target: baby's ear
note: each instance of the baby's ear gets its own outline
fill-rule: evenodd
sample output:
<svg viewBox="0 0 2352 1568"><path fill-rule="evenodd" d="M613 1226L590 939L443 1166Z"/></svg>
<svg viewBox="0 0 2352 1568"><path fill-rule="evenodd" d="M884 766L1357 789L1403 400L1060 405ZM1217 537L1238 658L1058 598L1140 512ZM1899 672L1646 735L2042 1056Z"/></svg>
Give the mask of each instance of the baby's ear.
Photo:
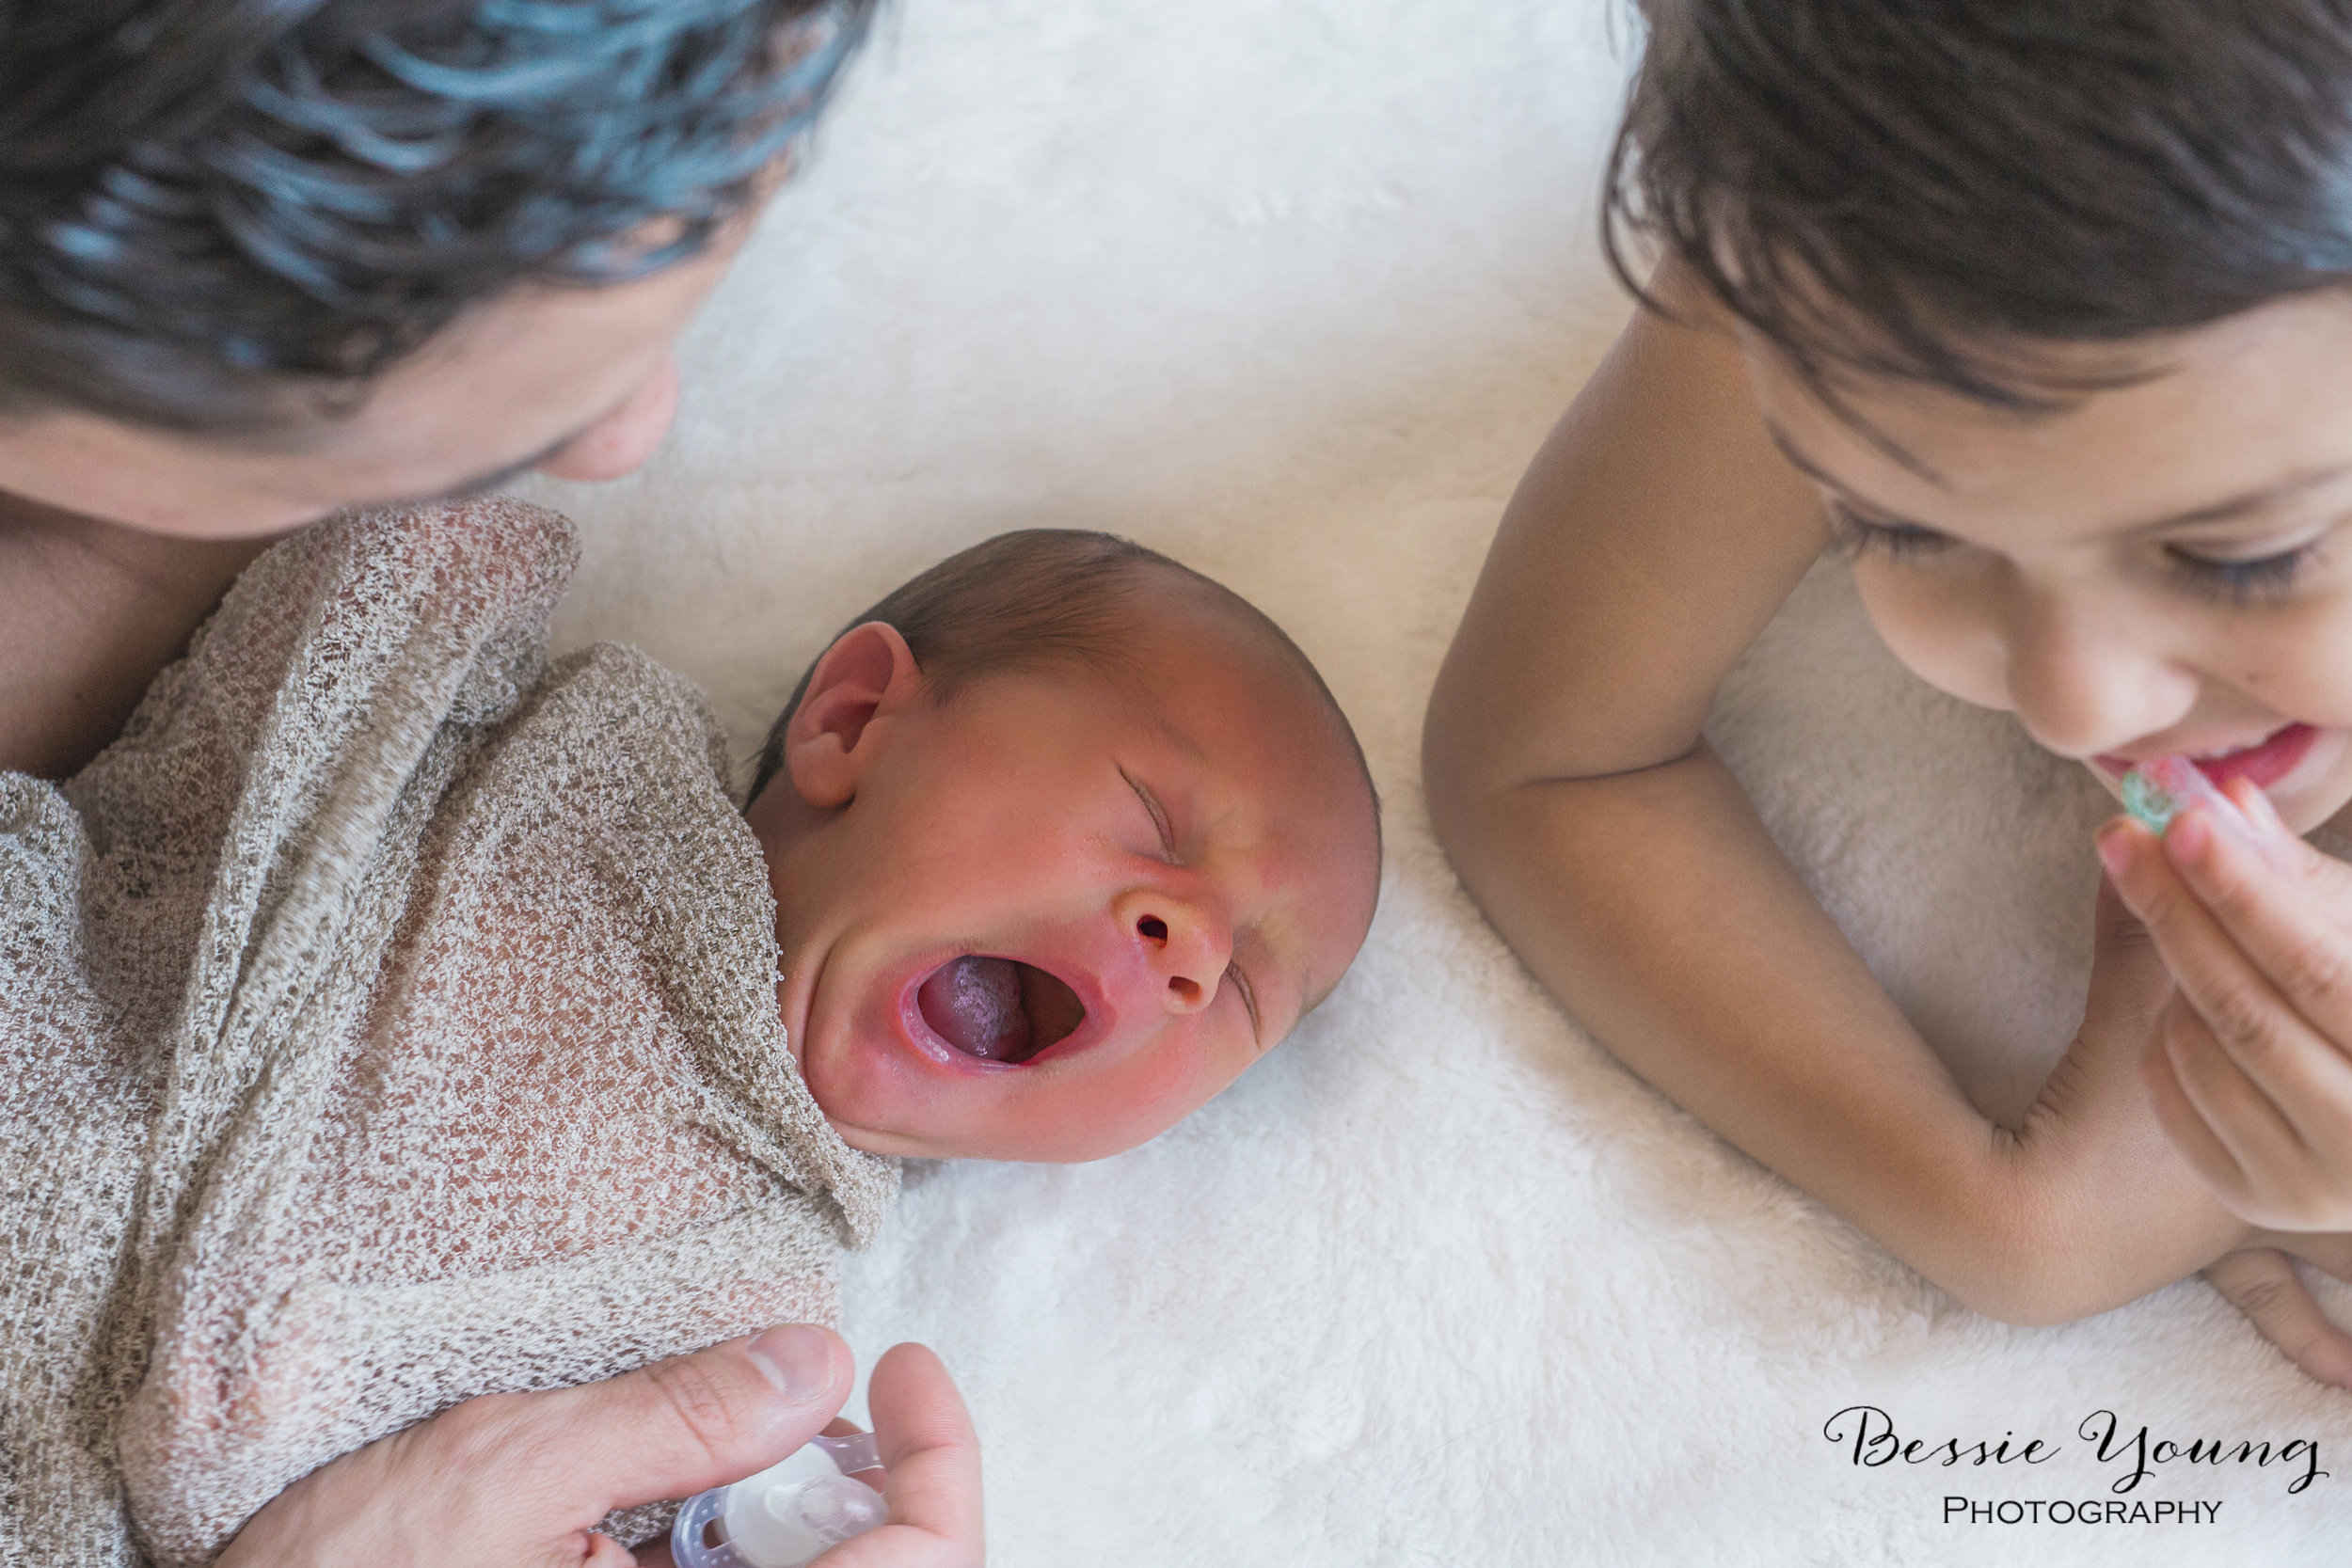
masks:
<svg viewBox="0 0 2352 1568"><path fill-rule="evenodd" d="M877 621L857 626L835 641L813 667L805 695L787 727L784 763L793 787L809 805L827 810L849 804L877 750L872 721L909 705L919 693L921 676L908 643L895 627Z"/></svg>

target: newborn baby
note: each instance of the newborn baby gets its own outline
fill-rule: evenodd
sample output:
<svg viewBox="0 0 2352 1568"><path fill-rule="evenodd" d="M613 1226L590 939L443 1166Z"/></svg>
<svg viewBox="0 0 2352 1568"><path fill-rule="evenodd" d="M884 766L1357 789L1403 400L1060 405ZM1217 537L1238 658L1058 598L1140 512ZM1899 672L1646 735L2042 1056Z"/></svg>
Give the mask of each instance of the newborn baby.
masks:
<svg viewBox="0 0 2352 1568"><path fill-rule="evenodd" d="M632 651L604 646L547 664L544 627L573 560L569 527L543 511L495 500L342 519L282 543L256 562L115 747L64 790L0 776L0 1034L16 1081L4 1151L32 1181L8 1198L10 1231L51 1259L0 1283L8 1342L1 1544L82 1561L203 1561L266 1499L326 1460L476 1393L585 1381L782 1321L836 1319L835 1255L869 1236L896 1191L896 1155L1091 1160L1148 1140L1227 1085L1334 986L1366 934L1378 878L1376 803L1350 730L1303 655L1245 601L1163 558L1102 535L1031 531L989 541L903 585L824 650L777 725L739 814L719 729L693 690ZM626 1543L657 1526L644 1516L611 1525Z"/></svg>
<svg viewBox="0 0 2352 1568"><path fill-rule="evenodd" d="M1099 535L1041 531L1003 535L930 569L874 607L819 657L770 736L746 816L763 849L778 908L783 1013L807 1085L845 1142L877 1153L1065 1161L1095 1159L1143 1143L1226 1086L1334 986L1364 938L1379 875L1376 803L1352 733L1306 657L1263 616L1228 591L1151 552Z"/></svg>

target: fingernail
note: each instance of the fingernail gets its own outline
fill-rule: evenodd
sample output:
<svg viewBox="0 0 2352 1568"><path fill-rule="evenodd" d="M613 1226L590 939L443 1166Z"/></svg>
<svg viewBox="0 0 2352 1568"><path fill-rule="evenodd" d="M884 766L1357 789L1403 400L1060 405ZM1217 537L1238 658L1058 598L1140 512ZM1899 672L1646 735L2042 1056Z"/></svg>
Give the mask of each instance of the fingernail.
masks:
<svg viewBox="0 0 2352 1568"><path fill-rule="evenodd" d="M2257 833L2267 832L2273 825L2274 815L2266 810L2268 802L2260 790L2244 777L2232 779L2221 791Z"/></svg>
<svg viewBox="0 0 2352 1568"><path fill-rule="evenodd" d="M2132 847L2129 842L2129 830L2120 824L2110 826L2097 834L2094 841L2097 853L2110 879L2120 887L2131 859Z"/></svg>
<svg viewBox="0 0 2352 1568"><path fill-rule="evenodd" d="M2253 824L2267 834L2283 837L2294 836L2265 792L2249 781L2242 778L2233 782L2228 793Z"/></svg>
<svg viewBox="0 0 2352 1568"><path fill-rule="evenodd" d="M2252 810L2227 793L2204 814L2210 817L2210 829L2224 834L2281 874L2292 874L2292 837L2259 790L2251 790L2262 810Z"/></svg>
<svg viewBox="0 0 2352 1568"><path fill-rule="evenodd" d="M2217 786L2186 757L2175 754L2152 759L2136 767L2124 783L2127 807L2163 835L2169 857L2184 869L2211 852L2213 834L2224 836L2279 866L2279 853L2265 829L2277 818L2257 788L2254 792L2267 817L2258 816L2230 790Z"/></svg>
<svg viewBox="0 0 2352 1568"><path fill-rule="evenodd" d="M745 1353L775 1388L794 1402L807 1402L829 1393L834 1382L834 1353L832 1337L808 1324L789 1324L769 1330L750 1340Z"/></svg>
<svg viewBox="0 0 2352 1568"><path fill-rule="evenodd" d="M2296 836L2285 822L2267 794L2256 787L2249 785L2262 816L2276 834L2287 837Z"/></svg>
<svg viewBox="0 0 2352 1568"><path fill-rule="evenodd" d="M2201 858L2209 848L2218 814L2209 803L2200 801L2175 817L2164 836L2167 851L2175 863L2185 865Z"/></svg>

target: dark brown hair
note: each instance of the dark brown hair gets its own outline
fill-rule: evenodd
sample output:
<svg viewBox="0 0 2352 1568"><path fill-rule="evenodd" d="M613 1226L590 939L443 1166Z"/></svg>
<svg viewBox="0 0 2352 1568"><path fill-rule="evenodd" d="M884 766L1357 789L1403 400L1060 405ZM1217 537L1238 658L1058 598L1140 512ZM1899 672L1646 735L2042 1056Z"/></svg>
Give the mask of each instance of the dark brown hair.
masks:
<svg viewBox="0 0 2352 1568"><path fill-rule="evenodd" d="M1677 258L1820 389L1851 374L1914 380L2028 413L2148 372L2126 352L2085 372L2056 367L2049 346L2112 345L2184 329L2352 278L2352 0L1642 0L1651 35L1612 160L1603 219L1613 263L1633 283L1635 238Z"/></svg>
<svg viewBox="0 0 2352 1568"><path fill-rule="evenodd" d="M1003 533L950 557L900 585L844 626L827 645L858 626L881 621L904 636L933 702L947 702L977 677L993 673L1058 666L1092 670L1124 679L1137 677L1124 635L1141 595L1171 585L1198 595L1306 680L1346 738L1369 791L1374 786L1356 734L1312 663L1281 628L1248 601L1207 577L1149 548L1107 533L1072 530L1032 529ZM783 768L787 729L806 693L815 667L812 662L775 721L758 758L746 802L756 798ZM1380 807L1373 791L1375 824Z"/></svg>

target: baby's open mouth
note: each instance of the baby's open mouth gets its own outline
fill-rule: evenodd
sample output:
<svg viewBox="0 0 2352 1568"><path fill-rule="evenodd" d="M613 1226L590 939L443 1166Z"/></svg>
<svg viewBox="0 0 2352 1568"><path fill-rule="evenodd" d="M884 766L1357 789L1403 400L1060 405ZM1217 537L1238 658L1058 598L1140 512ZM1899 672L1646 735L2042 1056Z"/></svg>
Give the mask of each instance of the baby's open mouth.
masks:
<svg viewBox="0 0 2352 1568"><path fill-rule="evenodd" d="M916 996L917 1006L931 1030L956 1050L983 1060L1021 1064L1074 1031L1086 1017L1084 1006L1070 987L1056 976L1021 960L965 954L943 965L923 980Z"/></svg>

